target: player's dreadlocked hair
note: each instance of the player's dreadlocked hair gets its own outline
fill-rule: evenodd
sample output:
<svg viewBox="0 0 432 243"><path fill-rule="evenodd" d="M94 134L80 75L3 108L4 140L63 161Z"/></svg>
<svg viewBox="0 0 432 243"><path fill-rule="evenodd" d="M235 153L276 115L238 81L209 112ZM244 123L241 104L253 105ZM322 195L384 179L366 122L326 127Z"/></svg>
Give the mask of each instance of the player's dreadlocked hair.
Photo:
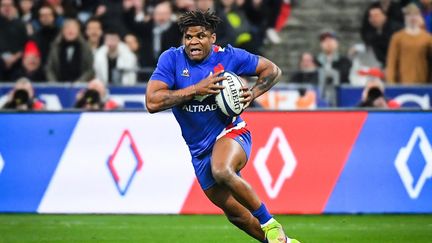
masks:
<svg viewBox="0 0 432 243"><path fill-rule="evenodd" d="M178 23L181 33L185 33L188 27L195 26L202 26L207 30L213 33L215 32L218 25L221 21L221 20L214 12L210 12L210 10L205 11L197 10L196 11L192 11L184 13L180 18L179 17Z"/></svg>

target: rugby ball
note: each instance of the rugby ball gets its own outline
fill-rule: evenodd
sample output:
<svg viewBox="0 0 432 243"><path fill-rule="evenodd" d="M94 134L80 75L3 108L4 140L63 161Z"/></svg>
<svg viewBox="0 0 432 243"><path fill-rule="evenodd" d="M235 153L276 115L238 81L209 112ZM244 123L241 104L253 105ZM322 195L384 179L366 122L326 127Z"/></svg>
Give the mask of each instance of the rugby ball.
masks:
<svg viewBox="0 0 432 243"><path fill-rule="evenodd" d="M223 76L227 78L223 80L217 84L226 87L220 91L215 97L216 102L220 110L226 115L231 117L240 115L244 109L244 104L240 102L242 92L242 88L244 85L240 77L239 77L234 73L229 71L225 71L218 76Z"/></svg>

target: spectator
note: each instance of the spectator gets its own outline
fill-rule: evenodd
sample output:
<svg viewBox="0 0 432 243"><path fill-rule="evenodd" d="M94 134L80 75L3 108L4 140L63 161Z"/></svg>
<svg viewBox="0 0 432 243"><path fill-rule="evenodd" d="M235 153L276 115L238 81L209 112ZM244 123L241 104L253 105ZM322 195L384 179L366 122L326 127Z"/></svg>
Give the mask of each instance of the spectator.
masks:
<svg viewBox="0 0 432 243"><path fill-rule="evenodd" d="M258 51L257 45L255 44L252 33L252 28L250 23L246 15L241 6L238 6L236 0L221 0L221 7L216 11L223 11L226 15L229 23L233 29L235 35L234 46L245 49L250 52L257 53Z"/></svg>
<svg viewBox="0 0 432 243"><path fill-rule="evenodd" d="M405 29L401 30L393 35L388 52L387 65L387 81L391 83L412 84L422 84L430 82L429 75L429 69L428 56L432 46L432 39L431 35L421 28L422 18L419 8L414 4L409 4L404 8L405 20Z"/></svg>
<svg viewBox="0 0 432 243"><path fill-rule="evenodd" d="M274 19L273 17L269 17L269 13L270 9L269 10L268 2L263 0L245 0L243 8L250 23L252 27L251 31L259 49L263 45L264 39L268 27L269 29L269 24L270 18ZM273 32L269 35L274 38L267 38L273 43L280 43L281 39L274 26L273 25L271 29L268 33ZM279 9L275 10L278 11Z"/></svg>
<svg viewBox="0 0 432 243"><path fill-rule="evenodd" d="M123 2L123 6L124 10L128 11L130 10L134 10L134 20L138 22L142 21L145 22L149 22L151 19L151 15L147 13L147 9L148 7L152 13L154 9L154 5L151 1L139 0L124 0ZM128 23L126 17L126 24ZM129 27L131 26L126 25Z"/></svg>
<svg viewBox="0 0 432 243"><path fill-rule="evenodd" d="M377 0L379 1L375 1L369 5L364 14L362 22L362 25L361 34L364 41L364 34L369 32L372 27L369 22L369 9L373 7L380 6L383 10L386 16L389 21L394 22L399 25L403 25L404 24L404 20L402 10L402 6L398 3L392 0Z"/></svg>
<svg viewBox="0 0 432 243"><path fill-rule="evenodd" d="M363 33L363 39L365 43L368 47L371 47L376 57L381 63L384 67L386 62L387 52L391 37L393 34L402 28L402 26L395 22L387 18L385 13L380 4L375 4L377 5L372 5L369 9L369 22L370 27L365 29Z"/></svg>
<svg viewBox="0 0 432 243"><path fill-rule="evenodd" d="M209 9L214 12L216 12L216 14L222 21L218 26L216 33L217 38L215 44L219 45L223 47L228 45L234 43L235 39L236 38L235 33L231 25L230 25L226 15L224 11L216 11L215 1L213 0L198 0L196 1L197 9L198 9L202 11L205 11Z"/></svg>
<svg viewBox="0 0 432 243"><path fill-rule="evenodd" d="M372 67L382 67L381 63L377 60L375 55L370 48L366 48L365 44L354 44L348 52L348 56L352 62L349 78L351 85L362 86L366 84L367 80L366 76L359 74L359 71L371 68Z"/></svg>
<svg viewBox="0 0 432 243"><path fill-rule="evenodd" d="M175 7L174 12L178 14L185 13L183 12L191 11L195 9L195 4L194 0L174 0L174 5Z"/></svg>
<svg viewBox="0 0 432 243"><path fill-rule="evenodd" d="M138 67L136 57L126 44L120 41L120 37L118 33L111 31L106 31L105 36L104 45L96 52L94 66L96 77L105 83L128 85L134 85L136 82L136 72Z"/></svg>
<svg viewBox="0 0 432 243"><path fill-rule="evenodd" d="M63 16L57 14L55 10L52 6L48 5L43 5L38 8L37 14L37 18L32 21L32 27L34 32L36 33L42 28L49 26L54 26L58 29L60 29L63 25L64 20Z"/></svg>
<svg viewBox="0 0 432 243"><path fill-rule="evenodd" d="M66 18L76 18L77 16L78 7L77 5L77 1L71 0L40 0L36 6L38 9L42 6L49 6L53 8L57 16L62 16Z"/></svg>
<svg viewBox="0 0 432 243"><path fill-rule="evenodd" d="M361 101L358 107L371 108L377 108L386 109L390 108L394 109L396 108L400 108L400 104L393 100L386 98L384 94L385 89L384 84L380 77L384 74L380 71L370 69L370 72L363 73L368 76L368 80L362 93Z"/></svg>
<svg viewBox="0 0 432 243"><path fill-rule="evenodd" d="M42 61L42 65L45 65L49 54L50 48L53 42L58 35L60 30L59 25L56 21L56 16L53 8L49 6L42 6L38 11L38 20L33 23L37 23L38 27L33 37L41 53Z"/></svg>
<svg viewBox="0 0 432 243"><path fill-rule="evenodd" d="M91 49L93 54L95 54L97 50L102 44L103 33L102 24L97 18L90 18L86 24L85 29L85 34L87 41L87 42Z"/></svg>
<svg viewBox="0 0 432 243"><path fill-rule="evenodd" d="M152 30L153 40L153 56L157 59L161 53L170 47L174 46L180 43L181 37L182 37L175 22L172 21L172 8L170 2L163 2L155 6L153 17L153 26ZM171 39L171 42L164 45L164 38L168 38Z"/></svg>
<svg viewBox="0 0 432 243"><path fill-rule="evenodd" d="M301 56L299 62L299 70L295 72L292 76L290 80L290 82L294 83L309 84L317 85L319 77L317 65L312 54L308 52L304 52Z"/></svg>
<svg viewBox="0 0 432 243"><path fill-rule="evenodd" d="M17 80L13 89L9 92L8 96L8 100L2 109L10 109L23 111L30 110L43 110L45 106L42 102L35 98L34 94L34 90L30 80L24 78L20 78L22 79Z"/></svg>
<svg viewBox="0 0 432 243"><path fill-rule="evenodd" d="M99 5L101 0L92 0L90 1L76 0L76 6L78 10L78 14L77 17L80 21L82 23L87 23L90 18L92 18L93 14L96 10Z"/></svg>
<svg viewBox="0 0 432 243"><path fill-rule="evenodd" d="M280 7L279 13L276 20L275 29L276 31L280 32L284 26L285 26L291 15L292 8L296 5L297 1L298 0L283 0Z"/></svg>
<svg viewBox="0 0 432 243"><path fill-rule="evenodd" d="M137 80L140 81L146 81L148 78L148 73L152 71L154 69L152 68L145 68L144 61L142 54L143 52L142 47L138 39L134 34L130 33L124 37L124 41L125 43L134 54L137 59L137 65L139 69L137 73Z"/></svg>
<svg viewBox="0 0 432 243"><path fill-rule="evenodd" d="M346 57L341 55L338 50L339 48L339 43L336 34L332 31L323 31L320 35L320 41L321 53L317 55L316 59L321 70L323 74L324 83L328 83L328 80L332 80L329 82L335 85L342 83L349 83L349 74L351 66L351 61Z"/></svg>
<svg viewBox="0 0 432 243"><path fill-rule="evenodd" d="M137 58L141 48L137 37L133 34L129 33L123 38L124 40L124 42L135 55L136 53Z"/></svg>
<svg viewBox="0 0 432 243"><path fill-rule="evenodd" d="M96 9L95 14L94 12L94 17L99 18L102 23L103 29L115 29L120 35L124 35L129 31L124 21L123 16L123 7L122 9L123 1L121 0L99 0L100 5Z"/></svg>
<svg viewBox="0 0 432 243"><path fill-rule="evenodd" d="M42 68L41 64L41 60L40 53L35 42L30 40L25 46L21 66L12 74L12 78L16 80L23 77L35 82L41 82L46 81L45 75Z"/></svg>
<svg viewBox="0 0 432 243"><path fill-rule="evenodd" d="M378 1L386 14L386 15L390 21L393 21L400 24L401 25L403 25L404 21L403 13L402 12L402 8L401 4L393 0L380 0Z"/></svg>
<svg viewBox="0 0 432 243"><path fill-rule="evenodd" d="M5 76L1 78L9 82L11 80L9 76L19 65L19 61L22 55L22 50L27 40L27 33L26 28L22 21L18 19L17 10L13 0L0 0L0 56L1 54L0 63L4 75Z"/></svg>
<svg viewBox="0 0 432 243"><path fill-rule="evenodd" d="M143 62L143 58L141 55L143 51L141 47L140 43L138 39L134 34L130 33L123 38L124 42L135 55L135 56L137 60L137 65L140 67L142 67Z"/></svg>
<svg viewBox="0 0 432 243"><path fill-rule="evenodd" d="M266 31L266 36L269 41L274 44L279 44L283 41L279 35L277 30L276 29L277 22L280 14L282 5L284 1L282 0L269 0L265 2L268 7L268 10L267 15L269 19L268 19Z"/></svg>
<svg viewBox="0 0 432 243"><path fill-rule="evenodd" d="M80 94L77 98L77 100L74 106L75 108L82 109L89 111L94 111L103 110L103 106L101 98L99 93L95 90L89 89L85 89L82 94Z"/></svg>
<svg viewBox="0 0 432 243"><path fill-rule="evenodd" d="M291 14L292 0L244 0L244 5L242 6L245 11L246 15L252 26L252 32L255 44L260 48L264 42L264 37L266 41L268 41L273 44L280 44L282 40L279 34Z"/></svg>
<svg viewBox="0 0 432 243"><path fill-rule="evenodd" d="M422 8L422 13L424 20L425 25L425 29L430 33L432 33L432 0L421 0Z"/></svg>
<svg viewBox="0 0 432 243"><path fill-rule="evenodd" d="M105 83L97 79L92 79L88 84L86 89L78 92L75 105L75 108L78 108L88 110L112 110L120 108L120 106L114 100L110 99L108 95L108 91L105 85Z"/></svg>
<svg viewBox="0 0 432 243"><path fill-rule="evenodd" d="M33 18L33 0L19 0L19 14L22 21L26 23L31 21Z"/></svg>
<svg viewBox="0 0 432 243"><path fill-rule="evenodd" d="M22 21L26 26L27 33L29 36L33 35L33 30L31 22L32 22L33 18L33 0L20 0L19 3L19 10L20 18Z"/></svg>
<svg viewBox="0 0 432 243"><path fill-rule="evenodd" d="M154 67L159 56L162 52L174 46L178 46L181 42L182 35L181 34L176 23L172 19L173 14L170 2L164 1L155 6L152 19L148 22L142 21L135 21L136 13L133 8L128 9L125 16L129 25L132 29L134 34L141 39L143 65L147 67Z"/></svg>
<svg viewBox="0 0 432 243"><path fill-rule="evenodd" d="M80 33L80 25L78 21L73 19L65 21L61 34L54 42L49 53L46 68L46 76L49 81L74 81L72 82L81 81L87 81L93 78L94 74L93 67L93 55L90 48Z"/></svg>

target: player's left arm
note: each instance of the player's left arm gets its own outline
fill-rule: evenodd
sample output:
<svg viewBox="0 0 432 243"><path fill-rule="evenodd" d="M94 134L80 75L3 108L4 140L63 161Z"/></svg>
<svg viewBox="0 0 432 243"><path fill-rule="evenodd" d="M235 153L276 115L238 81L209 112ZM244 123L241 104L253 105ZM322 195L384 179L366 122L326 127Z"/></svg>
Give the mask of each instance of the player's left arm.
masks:
<svg viewBox="0 0 432 243"><path fill-rule="evenodd" d="M242 102L246 104L246 108L253 100L261 95L267 91L276 84L279 80L282 73L279 67L275 64L269 60L265 58L260 56L258 62L256 69L256 73L258 77L257 81L251 89L245 88L242 96L243 97Z"/></svg>

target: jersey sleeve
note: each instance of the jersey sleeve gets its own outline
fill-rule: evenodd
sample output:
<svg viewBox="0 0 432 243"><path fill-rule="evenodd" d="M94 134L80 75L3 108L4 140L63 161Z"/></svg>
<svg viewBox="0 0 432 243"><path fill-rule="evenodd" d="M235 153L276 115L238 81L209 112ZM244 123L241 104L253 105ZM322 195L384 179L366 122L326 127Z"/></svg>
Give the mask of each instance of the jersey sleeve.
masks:
<svg viewBox="0 0 432 243"><path fill-rule="evenodd" d="M154 80L158 80L163 82L167 84L170 89L174 87L175 83L175 53L170 49L162 53L159 58L158 61L156 68L150 78L150 81Z"/></svg>
<svg viewBox="0 0 432 243"><path fill-rule="evenodd" d="M233 54L237 64L237 72L235 72L239 75L254 75L256 74L256 70L258 63L259 58L258 55L252 54L243 49L235 48L233 48Z"/></svg>

